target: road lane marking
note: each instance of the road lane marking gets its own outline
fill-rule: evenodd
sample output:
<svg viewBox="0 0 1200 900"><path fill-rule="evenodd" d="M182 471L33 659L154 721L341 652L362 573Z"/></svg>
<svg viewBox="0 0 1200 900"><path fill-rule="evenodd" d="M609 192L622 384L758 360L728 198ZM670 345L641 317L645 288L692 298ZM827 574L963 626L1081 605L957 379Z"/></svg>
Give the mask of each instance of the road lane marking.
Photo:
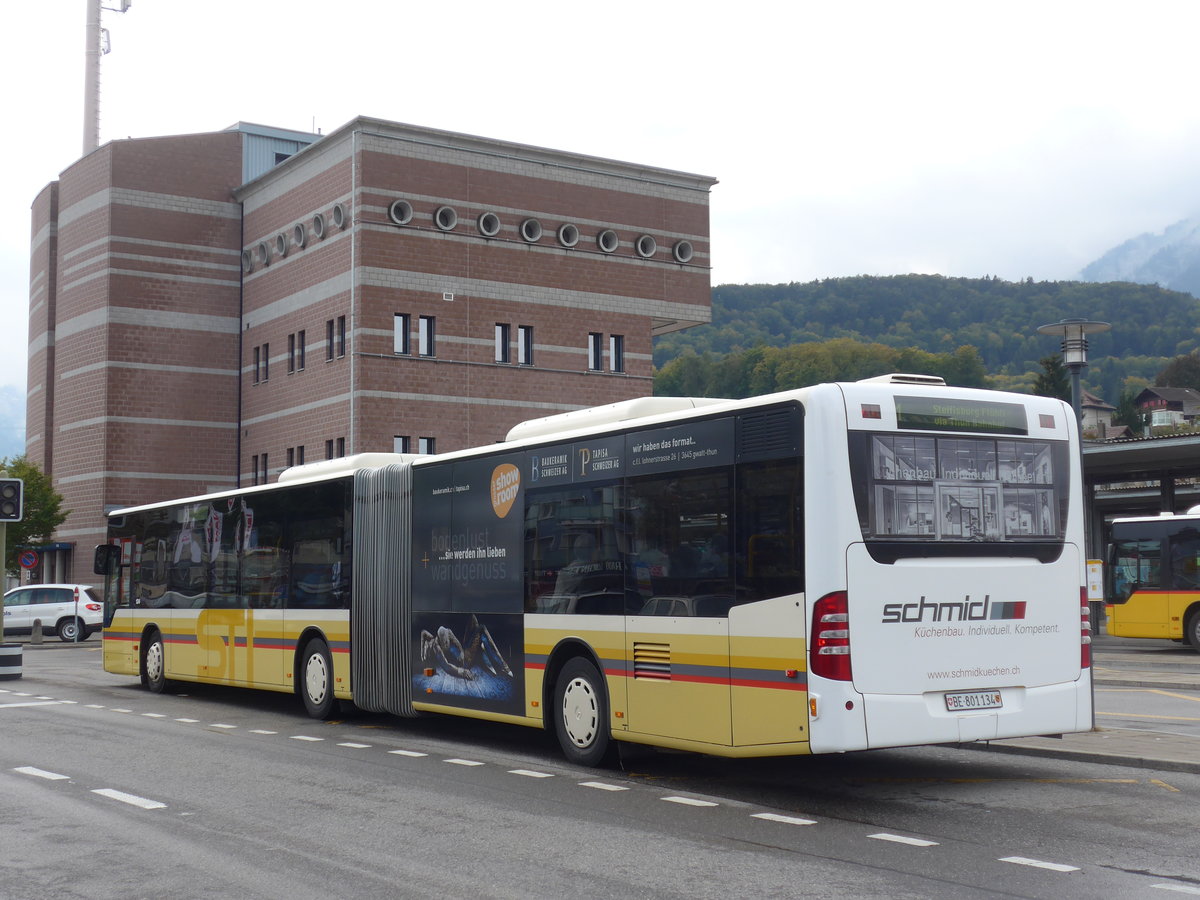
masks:
<svg viewBox="0 0 1200 900"><path fill-rule="evenodd" d="M276 731L260 729L253 729L249 732L253 734L266 735L275 735L279 733Z"/></svg>
<svg viewBox="0 0 1200 900"><path fill-rule="evenodd" d="M389 754L413 758L426 757L428 754L416 751L398 749L394 750L388 751Z"/></svg>
<svg viewBox="0 0 1200 900"><path fill-rule="evenodd" d="M229 730L236 729L238 726L232 724L216 723L212 723L209 727L218 729L222 729Z"/></svg>
<svg viewBox="0 0 1200 900"><path fill-rule="evenodd" d="M336 745L338 746L353 749L366 749L371 747L371 745L351 742L343 742Z"/></svg>
<svg viewBox="0 0 1200 900"><path fill-rule="evenodd" d="M1001 858L1000 857L999 861L1064 873L1069 872L1080 871L1079 867L1031 859L1023 857L1014 856Z"/></svg>
<svg viewBox="0 0 1200 900"><path fill-rule="evenodd" d="M715 807L719 805L718 803L692 798L677 796L660 797L663 801L668 802L696 807Z"/></svg>
<svg viewBox="0 0 1200 900"><path fill-rule="evenodd" d="M289 737L290 739L299 741L310 742L323 742L325 739L319 737L304 735L294 735Z"/></svg>
<svg viewBox="0 0 1200 900"><path fill-rule="evenodd" d="M1174 787L1158 779L1151 779L1150 783L1160 787L1170 792L1180 792L1180 789Z"/></svg>
<svg viewBox="0 0 1200 900"><path fill-rule="evenodd" d="M95 789L92 793L147 810L166 808L167 804L112 789Z"/></svg>
<svg viewBox="0 0 1200 900"><path fill-rule="evenodd" d="M1152 884L1152 888L1160 889L1170 891L1195 895L1200 895L1200 887L1178 884L1166 883Z"/></svg>
<svg viewBox="0 0 1200 900"><path fill-rule="evenodd" d="M15 772L49 780L69 780L70 776L60 774L29 766L19 767L14 769Z"/></svg>
<svg viewBox="0 0 1200 900"><path fill-rule="evenodd" d="M450 758L444 760L445 763L468 767L481 766L485 764L481 762L458 758Z"/></svg>
<svg viewBox="0 0 1200 900"><path fill-rule="evenodd" d="M817 824L816 820L802 818L772 813L754 813L752 817L768 821L784 824L788 824L800 826Z"/></svg>
<svg viewBox="0 0 1200 900"><path fill-rule="evenodd" d="M869 835L869 838L912 846L921 847L927 847L938 846L937 842L887 833L878 833Z"/></svg>
<svg viewBox="0 0 1200 900"><path fill-rule="evenodd" d="M15 708L36 707L52 705L60 705L62 701L53 701L31 700L27 701L0 704L0 708Z"/></svg>
<svg viewBox="0 0 1200 900"><path fill-rule="evenodd" d="M141 716L145 717L157 719L166 718L165 714L155 713L142 713Z"/></svg>
<svg viewBox="0 0 1200 900"><path fill-rule="evenodd" d="M580 783L580 786L601 790L613 792L624 791L629 790L629 787L600 782L591 781Z"/></svg>
<svg viewBox="0 0 1200 900"><path fill-rule="evenodd" d="M524 769L516 769L512 770L509 770L509 774L513 774L533 778L548 778L553 777L552 773L548 773Z"/></svg>
<svg viewBox="0 0 1200 900"><path fill-rule="evenodd" d="M198 723L199 720L192 718L181 717L173 720L180 723L191 724Z"/></svg>

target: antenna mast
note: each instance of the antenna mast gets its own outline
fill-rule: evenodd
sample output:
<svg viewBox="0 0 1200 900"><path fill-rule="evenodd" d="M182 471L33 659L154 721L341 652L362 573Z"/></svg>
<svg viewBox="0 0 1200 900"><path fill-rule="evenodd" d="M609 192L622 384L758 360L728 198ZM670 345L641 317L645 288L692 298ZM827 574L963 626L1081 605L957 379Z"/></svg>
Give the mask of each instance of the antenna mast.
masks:
<svg viewBox="0 0 1200 900"><path fill-rule="evenodd" d="M86 22L84 123L83 146L83 156L98 148L99 135L100 56L109 52L108 32L100 26L102 9L123 13L131 7L131 0L118 0L117 7L102 7L101 0L87 0Z"/></svg>

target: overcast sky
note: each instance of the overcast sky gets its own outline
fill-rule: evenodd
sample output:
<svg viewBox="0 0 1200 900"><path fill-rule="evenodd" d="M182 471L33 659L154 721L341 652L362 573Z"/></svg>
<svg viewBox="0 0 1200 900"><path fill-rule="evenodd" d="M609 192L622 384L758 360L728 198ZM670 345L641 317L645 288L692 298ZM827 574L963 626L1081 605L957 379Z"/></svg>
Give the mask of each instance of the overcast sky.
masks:
<svg viewBox="0 0 1200 900"><path fill-rule="evenodd" d="M359 114L716 176L711 202L714 283L803 281L843 275L927 272L974 277L1065 279L1127 237L1161 229L1200 210L1200 104L1195 101L1200 2L967 2L805 0L720 2L406 2L402 0L135 0L128 13L104 12L112 50L102 61L101 140L221 130L239 121L328 133ZM81 155L86 0L42 0L10 15L5 49L7 126L0 235L0 311L18 334L27 330L29 209L36 194ZM25 386L25 360L19 353L0 355L0 385Z"/></svg>

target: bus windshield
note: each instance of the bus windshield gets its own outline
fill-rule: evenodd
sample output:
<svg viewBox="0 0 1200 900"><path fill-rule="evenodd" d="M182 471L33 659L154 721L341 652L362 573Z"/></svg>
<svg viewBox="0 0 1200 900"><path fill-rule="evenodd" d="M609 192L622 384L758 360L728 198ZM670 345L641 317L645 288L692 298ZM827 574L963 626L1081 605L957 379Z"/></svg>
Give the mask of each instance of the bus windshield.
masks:
<svg viewBox="0 0 1200 900"><path fill-rule="evenodd" d="M1057 441L952 435L856 432L849 435L853 481L862 534L866 541L993 544L1062 542L1066 527L1069 471L1066 442Z"/></svg>

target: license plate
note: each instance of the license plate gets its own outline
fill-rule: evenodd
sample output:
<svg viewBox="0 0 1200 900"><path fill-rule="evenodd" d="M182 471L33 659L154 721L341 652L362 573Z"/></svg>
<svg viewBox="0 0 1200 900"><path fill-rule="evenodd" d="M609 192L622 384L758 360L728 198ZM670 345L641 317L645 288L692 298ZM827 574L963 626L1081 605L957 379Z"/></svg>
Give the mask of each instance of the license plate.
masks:
<svg viewBox="0 0 1200 900"><path fill-rule="evenodd" d="M985 709L1002 708L1002 693L996 689L986 691L945 693L945 703L948 711L967 711Z"/></svg>

